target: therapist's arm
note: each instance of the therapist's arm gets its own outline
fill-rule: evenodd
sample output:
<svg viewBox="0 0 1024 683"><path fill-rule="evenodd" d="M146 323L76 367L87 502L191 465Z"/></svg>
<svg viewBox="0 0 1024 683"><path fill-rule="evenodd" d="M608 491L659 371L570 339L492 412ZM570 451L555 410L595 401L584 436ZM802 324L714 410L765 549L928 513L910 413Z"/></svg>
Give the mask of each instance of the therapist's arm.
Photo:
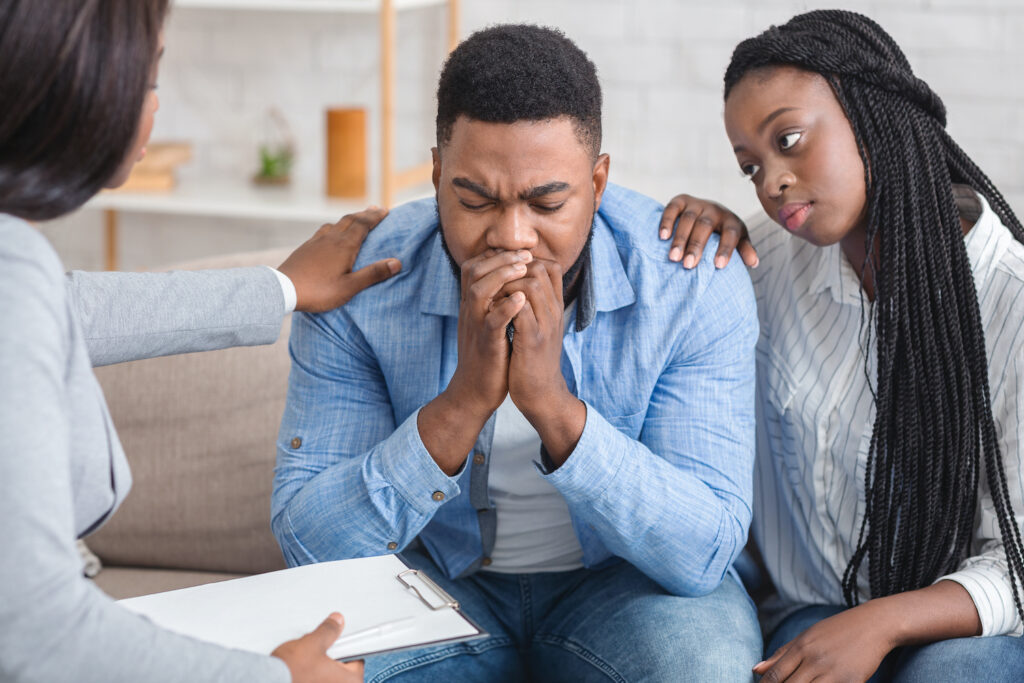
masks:
<svg viewBox="0 0 1024 683"><path fill-rule="evenodd" d="M67 274L68 299L76 310L93 366L172 354L271 343L277 339L284 316L291 311L286 307L285 285L269 267L159 273L91 273L76 271ZM360 291L397 273L401 266L396 259L385 259L354 272L352 268L365 236L387 215L385 210L373 209L344 217L340 222L324 226L277 268L294 287L297 311L323 311L342 305Z"/></svg>

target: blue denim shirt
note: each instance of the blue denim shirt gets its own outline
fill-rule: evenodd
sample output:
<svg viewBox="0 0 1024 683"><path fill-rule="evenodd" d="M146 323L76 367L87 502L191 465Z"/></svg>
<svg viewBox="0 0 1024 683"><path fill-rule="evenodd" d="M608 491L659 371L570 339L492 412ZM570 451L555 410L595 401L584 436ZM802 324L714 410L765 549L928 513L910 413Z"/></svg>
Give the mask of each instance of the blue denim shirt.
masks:
<svg viewBox="0 0 1024 683"><path fill-rule="evenodd" d="M711 242L699 267L688 271L667 259L667 245L656 237L662 208L654 200L610 184L595 219L590 263L585 267L579 302L563 340L562 371L570 391L587 405L586 425L575 449L562 466L544 475L566 499L587 567L599 567L617 557L628 560L675 595L700 595L716 588L745 544L751 512L754 441L754 349L759 330L748 272L737 257L722 271L712 265L716 244ZM295 314L290 343L292 363L287 402L279 436L272 507L272 528L290 565L399 552L418 538L450 578L477 571L493 547L497 519L486 488L495 417L488 420L462 470L450 478L432 461L416 428L419 409L445 389L456 368L460 289L440 242L435 200L425 199L398 207L368 236L356 267L390 256L401 258L403 271L328 314Z"/></svg>

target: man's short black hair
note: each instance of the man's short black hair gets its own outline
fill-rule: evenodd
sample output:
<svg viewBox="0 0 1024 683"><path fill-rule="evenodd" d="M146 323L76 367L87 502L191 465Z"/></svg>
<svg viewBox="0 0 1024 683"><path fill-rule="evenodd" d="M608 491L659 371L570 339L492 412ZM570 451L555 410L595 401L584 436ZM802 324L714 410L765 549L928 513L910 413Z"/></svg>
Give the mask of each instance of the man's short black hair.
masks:
<svg viewBox="0 0 1024 683"><path fill-rule="evenodd" d="M438 147L449 141L454 123L460 115L483 122L506 123L547 120L567 116L573 121L578 138L595 159L600 152L602 95L595 67L586 54L559 30L523 23L494 26L474 33L453 51L444 65L438 85L436 130Z"/></svg>

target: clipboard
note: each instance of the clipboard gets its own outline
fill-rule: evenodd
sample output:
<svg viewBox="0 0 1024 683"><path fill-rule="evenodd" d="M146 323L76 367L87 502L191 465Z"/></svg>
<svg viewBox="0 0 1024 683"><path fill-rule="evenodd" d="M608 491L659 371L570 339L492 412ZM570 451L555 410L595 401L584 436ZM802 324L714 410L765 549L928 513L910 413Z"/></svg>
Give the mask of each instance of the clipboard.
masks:
<svg viewBox="0 0 1024 683"><path fill-rule="evenodd" d="M345 615L345 631L328 653L334 659L345 661L385 653L477 639L489 635L464 612L457 601L422 571L408 567L396 554L299 566L279 571L118 601L122 606L171 631L230 648L269 655L278 645L311 631L334 610Z"/></svg>

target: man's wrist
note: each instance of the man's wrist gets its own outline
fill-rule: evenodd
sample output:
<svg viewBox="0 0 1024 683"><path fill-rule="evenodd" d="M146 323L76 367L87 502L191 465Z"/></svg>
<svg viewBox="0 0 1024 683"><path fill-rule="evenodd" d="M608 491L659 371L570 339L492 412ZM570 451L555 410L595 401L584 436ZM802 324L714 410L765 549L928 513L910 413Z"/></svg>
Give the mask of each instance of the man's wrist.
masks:
<svg viewBox="0 0 1024 683"><path fill-rule="evenodd" d="M563 464L575 449L586 425L586 405L570 393L567 388L549 399L537 401L536 405L541 407L537 410L519 408L537 432L552 464L557 468Z"/></svg>
<svg viewBox="0 0 1024 683"><path fill-rule="evenodd" d="M422 443L441 470L449 476L454 476L462 467L467 456L489 416L481 416L447 390L439 395L420 410L417 426Z"/></svg>

